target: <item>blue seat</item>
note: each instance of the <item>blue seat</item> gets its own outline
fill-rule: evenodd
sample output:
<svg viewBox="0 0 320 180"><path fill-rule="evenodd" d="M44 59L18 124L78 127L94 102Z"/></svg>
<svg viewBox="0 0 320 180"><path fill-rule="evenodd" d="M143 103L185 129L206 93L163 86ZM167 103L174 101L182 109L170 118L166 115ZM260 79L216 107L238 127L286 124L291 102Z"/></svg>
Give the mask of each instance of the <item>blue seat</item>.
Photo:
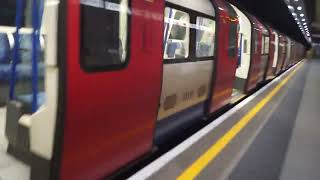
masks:
<svg viewBox="0 0 320 180"><path fill-rule="evenodd" d="M11 65L9 64L0 64L0 81L3 82L9 82L11 74Z"/></svg>
<svg viewBox="0 0 320 180"><path fill-rule="evenodd" d="M0 33L0 65L3 64L8 64L10 61L10 46L8 38L6 33Z"/></svg>
<svg viewBox="0 0 320 180"><path fill-rule="evenodd" d="M32 94L25 94L27 95L23 95L17 96L17 100L30 105L32 102ZM38 107L42 105L44 103L46 98L45 97L45 93L43 92L39 92L37 95L37 103Z"/></svg>
<svg viewBox="0 0 320 180"><path fill-rule="evenodd" d="M17 81L22 80L31 80L32 76L32 66L31 62L32 56L32 38L31 34L21 34L19 39L20 45L19 52L20 56L20 60L17 64L16 69L16 79ZM11 73L11 66L10 61L11 51L8 39L7 34L3 33L0 33L0 81L4 81L8 83L10 81ZM43 78L44 76L44 65L43 61L38 63L38 72L39 78ZM38 57L39 61L41 60L42 54L40 47L38 50Z"/></svg>
<svg viewBox="0 0 320 180"><path fill-rule="evenodd" d="M169 58L173 58L175 55L176 50L179 48L179 44L176 42L170 42L169 44L168 42L167 49L167 54Z"/></svg>

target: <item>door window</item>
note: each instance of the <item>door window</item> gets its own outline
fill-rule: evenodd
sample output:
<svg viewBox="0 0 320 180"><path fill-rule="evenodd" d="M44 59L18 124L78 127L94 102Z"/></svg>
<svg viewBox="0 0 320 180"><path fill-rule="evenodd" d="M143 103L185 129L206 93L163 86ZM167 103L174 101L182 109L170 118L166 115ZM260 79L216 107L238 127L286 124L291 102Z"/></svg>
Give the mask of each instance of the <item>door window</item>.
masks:
<svg viewBox="0 0 320 180"><path fill-rule="evenodd" d="M81 46L80 44L81 64L85 70L93 71L104 70L123 67L127 63L128 51L128 24L130 11L128 5L128 0L98 0L94 1L90 0L81 0Z"/></svg>
<svg viewBox="0 0 320 180"><path fill-rule="evenodd" d="M188 13L175 9L167 7L165 9L165 21L164 42L164 56L163 56L165 60L172 59L184 59L188 57L189 53L189 45L190 23L190 17Z"/></svg>
<svg viewBox="0 0 320 180"><path fill-rule="evenodd" d="M207 57L214 56L215 36L215 21L211 19L201 17L197 17L196 36L196 57Z"/></svg>

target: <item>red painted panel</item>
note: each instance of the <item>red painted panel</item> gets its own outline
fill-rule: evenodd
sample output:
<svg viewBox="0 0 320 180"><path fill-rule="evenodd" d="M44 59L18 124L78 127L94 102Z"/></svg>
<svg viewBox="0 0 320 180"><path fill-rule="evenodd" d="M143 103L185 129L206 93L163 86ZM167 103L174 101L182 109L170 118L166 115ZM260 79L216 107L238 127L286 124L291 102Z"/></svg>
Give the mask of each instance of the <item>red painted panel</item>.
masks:
<svg viewBox="0 0 320 180"><path fill-rule="evenodd" d="M235 76L237 63L237 56L231 59L228 55L229 28L230 23L234 23L239 24L238 19L231 19L228 13L228 11L224 0L214 0L215 7L216 7L218 28L217 33L217 44L218 42L217 51L217 59L215 65L214 80L214 84L212 88L212 92L211 103L209 111L210 113L214 112L224 106L230 102L232 93L233 85L235 80Z"/></svg>
<svg viewBox="0 0 320 180"><path fill-rule="evenodd" d="M121 70L87 74L80 68L79 59L79 10L79 0L68 0L67 5L67 71L66 104L64 124L64 131L61 167L60 175L62 179L68 180L73 179L99 179L109 174L152 149L153 136L160 95L162 72L162 45L163 23L164 1L160 0L146 1L136 0L131 1L132 12L131 19L130 59L127 67ZM99 19L92 19L98 23Z"/></svg>
<svg viewBox="0 0 320 180"><path fill-rule="evenodd" d="M258 33L258 44L257 49L256 51L252 51L251 56L249 72L246 88L247 93L249 91L250 91L256 87L258 83L262 81L263 79L263 75L264 73L261 68L261 64L262 62L261 57L262 51L261 53L262 43L262 24L254 17L250 15L248 16L253 25L252 28L252 29L256 29ZM255 42L253 41L253 37L252 38L252 43L251 45L252 49L255 45ZM252 35L253 36L253 32Z"/></svg>

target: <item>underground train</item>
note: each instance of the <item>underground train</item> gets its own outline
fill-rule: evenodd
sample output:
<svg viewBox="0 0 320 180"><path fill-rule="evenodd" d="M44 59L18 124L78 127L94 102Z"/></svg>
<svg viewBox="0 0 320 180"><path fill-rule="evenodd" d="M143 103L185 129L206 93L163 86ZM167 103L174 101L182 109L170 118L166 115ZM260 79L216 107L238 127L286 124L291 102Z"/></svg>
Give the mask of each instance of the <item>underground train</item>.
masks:
<svg viewBox="0 0 320 180"><path fill-rule="evenodd" d="M20 30L20 39L12 38L16 28L0 28L0 73L1 97L7 108L6 123L6 133L9 143L8 152L31 165L31 179L97 179L108 176L133 163L152 151L153 147L161 145L167 139L213 114L232 103L236 103L248 94L304 58L305 54L304 46L264 23L254 16L223 0L71 0L64 1L56 0L45 0L39 48L32 53L40 57L35 61L28 55L21 55L31 49L22 37L30 35L32 29ZM18 51L21 57L15 68L11 68L11 52L17 40L21 46ZM15 82L9 82L15 73ZM35 103L36 109L30 108ZM9 97L9 91L13 94Z"/></svg>

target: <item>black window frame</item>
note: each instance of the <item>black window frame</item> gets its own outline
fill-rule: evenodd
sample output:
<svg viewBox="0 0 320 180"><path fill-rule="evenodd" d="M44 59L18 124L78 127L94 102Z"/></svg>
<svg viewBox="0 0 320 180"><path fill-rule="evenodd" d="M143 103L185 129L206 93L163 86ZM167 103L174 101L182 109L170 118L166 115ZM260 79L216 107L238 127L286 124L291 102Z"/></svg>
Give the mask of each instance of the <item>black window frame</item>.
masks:
<svg viewBox="0 0 320 180"><path fill-rule="evenodd" d="M80 28L79 35L80 42L79 45L79 59L80 66L83 71L87 73L96 73L112 71L116 71L121 70L127 68L130 62L131 58L131 48L130 50L131 44L131 21L132 15L130 14L132 6L132 1L130 0L128 0L128 4L127 9L128 7L127 20L127 33L126 56L124 62L125 63L117 64L110 64L102 66L91 67L86 65L85 61L81 54L81 45L83 44L82 31L83 31L82 24L82 6L83 6L80 1L79 3L80 7L80 11L79 16L80 16L79 23L79 30Z"/></svg>
<svg viewBox="0 0 320 180"><path fill-rule="evenodd" d="M213 16L200 12L197 11L192 9L169 2L166 2L165 5L164 9L168 7L168 8L172 8L189 14L190 20L189 24L196 24L197 20L197 17L200 17L209 19L215 21L216 24L215 29L214 56L201 57L197 57L196 54L196 29L191 27L188 28L190 28L189 39L189 53L187 58L167 59L163 58L163 64L173 64L182 63L193 62L202 61L215 60L216 58L217 40L216 36L217 30L217 25L216 16ZM163 57L164 49L165 49L164 44L165 44L163 41L163 48L162 55ZM215 14L216 15L216 11Z"/></svg>

